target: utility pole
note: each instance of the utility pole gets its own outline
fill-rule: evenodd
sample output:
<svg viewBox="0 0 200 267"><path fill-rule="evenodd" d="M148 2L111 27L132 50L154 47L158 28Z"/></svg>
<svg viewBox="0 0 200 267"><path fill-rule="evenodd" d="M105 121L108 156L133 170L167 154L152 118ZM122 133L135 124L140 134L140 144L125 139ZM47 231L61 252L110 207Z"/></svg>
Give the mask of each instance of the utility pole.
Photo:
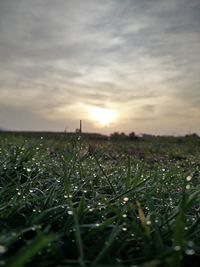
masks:
<svg viewBox="0 0 200 267"><path fill-rule="evenodd" d="M80 120L80 136L82 133L82 120Z"/></svg>

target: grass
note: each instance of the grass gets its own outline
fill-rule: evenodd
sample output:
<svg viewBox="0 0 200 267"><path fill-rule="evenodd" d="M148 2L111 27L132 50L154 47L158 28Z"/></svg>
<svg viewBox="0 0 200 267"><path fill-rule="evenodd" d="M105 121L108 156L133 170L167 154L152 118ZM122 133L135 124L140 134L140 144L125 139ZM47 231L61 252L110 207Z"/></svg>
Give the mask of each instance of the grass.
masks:
<svg viewBox="0 0 200 267"><path fill-rule="evenodd" d="M142 266L147 267L168 266L172 267L185 266L198 266L200 251L199 197L200 189L199 184L200 174L200 138L188 138L181 140L177 138L153 138L149 140L141 140L119 142L78 140L76 136L46 135L41 136L32 134L25 136L18 134L1 133L0 138L0 266L16 267L27 266L49 267L86 266Z"/></svg>

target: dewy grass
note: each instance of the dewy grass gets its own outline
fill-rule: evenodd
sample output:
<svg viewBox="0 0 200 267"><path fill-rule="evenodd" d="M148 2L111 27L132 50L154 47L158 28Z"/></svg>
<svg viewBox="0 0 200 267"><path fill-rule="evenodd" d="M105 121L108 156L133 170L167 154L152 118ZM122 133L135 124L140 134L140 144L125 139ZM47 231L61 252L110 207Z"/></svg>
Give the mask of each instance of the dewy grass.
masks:
<svg viewBox="0 0 200 267"><path fill-rule="evenodd" d="M159 266L173 267L182 266L198 266L200 250L199 198L200 140L196 139L192 141L164 138L156 138L149 140L137 140L130 142L89 141L90 147L81 135L81 142L76 137L59 134L45 135L31 134L27 135L1 134L0 138L0 266L18 267L27 266L49 267L54 266Z"/></svg>

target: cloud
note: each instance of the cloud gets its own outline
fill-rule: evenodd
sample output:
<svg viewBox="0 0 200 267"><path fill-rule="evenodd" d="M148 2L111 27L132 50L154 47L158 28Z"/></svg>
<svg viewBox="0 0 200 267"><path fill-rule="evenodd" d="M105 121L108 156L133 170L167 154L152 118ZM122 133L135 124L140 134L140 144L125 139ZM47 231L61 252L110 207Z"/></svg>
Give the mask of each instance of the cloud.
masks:
<svg viewBox="0 0 200 267"><path fill-rule="evenodd" d="M32 0L2 0L0 4L0 104L9 109L14 108L36 114L45 121L51 119L57 120L65 118L70 121L79 117L84 111L87 106L110 107L121 111L121 116L126 122L125 126L127 130L133 117L145 119L150 111L152 120L162 119L167 121L170 117L169 111L175 114L176 120L183 120L177 109L184 106L185 118L189 118L192 111L199 115L200 93L199 89L200 81L199 73L200 67L199 55L200 31L199 1L176 0L172 1L147 0L135 1L129 0L121 1L73 0L66 1Z"/></svg>

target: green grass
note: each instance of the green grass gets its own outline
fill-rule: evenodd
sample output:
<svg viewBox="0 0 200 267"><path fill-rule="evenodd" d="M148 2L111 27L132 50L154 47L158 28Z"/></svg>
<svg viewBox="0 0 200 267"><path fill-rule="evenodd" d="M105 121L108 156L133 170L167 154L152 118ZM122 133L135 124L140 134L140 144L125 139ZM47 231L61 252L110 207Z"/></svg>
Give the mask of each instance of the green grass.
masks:
<svg viewBox="0 0 200 267"><path fill-rule="evenodd" d="M16 267L27 266L48 267L55 266L59 267L76 266L142 266L146 267L167 266L173 267L184 266L198 266L200 251L200 221L199 217L200 189L199 185L200 175L200 140L190 138L181 140L174 138L154 138L150 140L140 140L119 142L78 140L76 136L69 137L61 135L49 136L44 134L41 139L39 135L31 134L27 136L16 134L2 134L0 136L0 266Z"/></svg>

